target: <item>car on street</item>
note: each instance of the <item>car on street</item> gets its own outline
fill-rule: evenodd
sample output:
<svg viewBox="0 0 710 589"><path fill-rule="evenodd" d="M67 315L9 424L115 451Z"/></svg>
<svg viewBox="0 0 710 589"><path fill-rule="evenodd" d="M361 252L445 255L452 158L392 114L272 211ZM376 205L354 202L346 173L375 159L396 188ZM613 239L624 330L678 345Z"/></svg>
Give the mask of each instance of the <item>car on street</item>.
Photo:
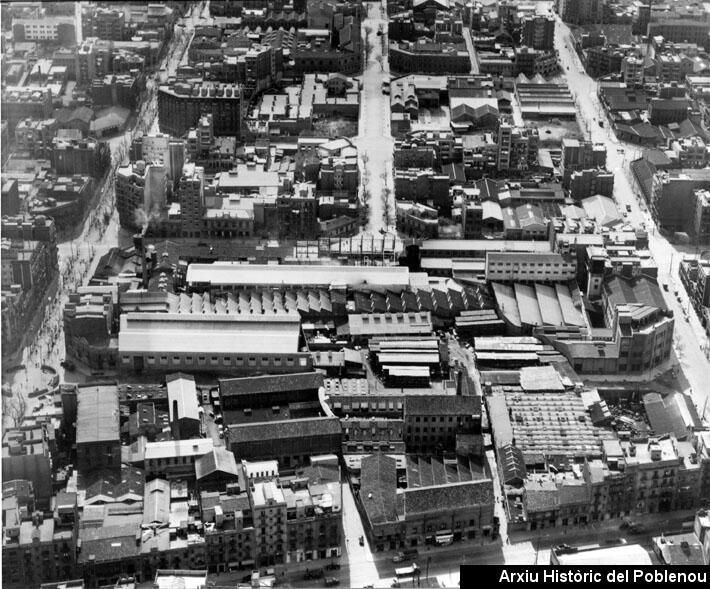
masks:
<svg viewBox="0 0 710 589"><path fill-rule="evenodd" d="M332 562L328 564L325 567L326 570L339 570L341 567L340 563L336 562Z"/></svg>
<svg viewBox="0 0 710 589"><path fill-rule="evenodd" d="M364 536L360 536L359 539L359 544L360 546L364 546Z"/></svg>
<svg viewBox="0 0 710 589"><path fill-rule="evenodd" d="M631 212L632 209L630 204L627 204L626 207L627 212Z"/></svg>
<svg viewBox="0 0 710 589"><path fill-rule="evenodd" d="M317 579L324 577L324 572L322 568L318 569L306 569L306 571L304 576L304 580Z"/></svg>
<svg viewBox="0 0 710 589"><path fill-rule="evenodd" d="M328 577L326 578L325 579L325 583L324 583L326 587L330 587L339 585L339 579L335 577Z"/></svg>

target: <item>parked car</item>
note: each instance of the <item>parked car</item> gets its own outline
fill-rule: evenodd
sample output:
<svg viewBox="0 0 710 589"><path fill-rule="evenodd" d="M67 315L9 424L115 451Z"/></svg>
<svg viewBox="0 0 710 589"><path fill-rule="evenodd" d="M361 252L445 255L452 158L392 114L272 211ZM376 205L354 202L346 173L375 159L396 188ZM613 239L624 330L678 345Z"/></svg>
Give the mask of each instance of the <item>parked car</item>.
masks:
<svg viewBox="0 0 710 589"><path fill-rule="evenodd" d="M327 577L325 580L325 586L328 587L335 586L339 585L339 579L335 577Z"/></svg>
<svg viewBox="0 0 710 589"><path fill-rule="evenodd" d="M365 542L364 541L364 536L360 536L359 539L359 544L360 546L364 546Z"/></svg>
<svg viewBox="0 0 710 589"><path fill-rule="evenodd" d="M325 567L326 570L338 570L342 567L341 566L339 562L332 562L328 564Z"/></svg>
<svg viewBox="0 0 710 589"><path fill-rule="evenodd" d="M324 576L324 572L322 568L318 569L306 569L305 575L304 576L305 580L316 579L322 578Z"/></svg>
<svg viewBox="0 0 710 589"><path fill-rule="evenodd" d="M632 210L631 205L627 204L626 207L627 212L631 212Z"/></svg>
<svg viewBox="0 0 710 589"><path fill-rule="evenodd" d="M604 122L600 120L599 122L599 126L603 128L604 126Z"/></svg>

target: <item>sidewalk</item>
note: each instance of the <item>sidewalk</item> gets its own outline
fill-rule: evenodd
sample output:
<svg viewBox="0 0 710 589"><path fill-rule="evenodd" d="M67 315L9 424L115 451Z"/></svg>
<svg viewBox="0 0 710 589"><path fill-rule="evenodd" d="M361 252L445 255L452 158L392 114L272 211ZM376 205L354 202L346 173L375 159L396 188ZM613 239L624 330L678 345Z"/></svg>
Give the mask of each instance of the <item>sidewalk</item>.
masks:
<svg viewBox="0 0 710 589"><path fill-rule="evenodd" d="M667 532L674 532L679 530L683 521L695 516L695 510L685 510L664 513L648 514L628 517L632 520L645 528L645 532L638 534L631 534L626 530L619 529L624 519L613 519L602 522L594 522L586 525L571 527L546 528L542 530L515 532L510 535L512 545L534 541L546 546L577 541L584 539L595 540L600 543L610 540L626 538L629 543L636 543L640 540Z"/></svg>

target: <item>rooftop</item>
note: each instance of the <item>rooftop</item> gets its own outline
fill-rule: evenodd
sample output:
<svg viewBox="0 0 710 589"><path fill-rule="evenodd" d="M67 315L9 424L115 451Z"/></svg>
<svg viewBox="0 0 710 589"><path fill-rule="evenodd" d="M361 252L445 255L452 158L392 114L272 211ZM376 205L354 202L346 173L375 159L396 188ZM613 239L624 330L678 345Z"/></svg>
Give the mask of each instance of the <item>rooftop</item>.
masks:
<svg viewBox="0 0 710 589"><path fill-rule="evenodd" d="M335 284L343 284L350 287L365 285L394 286L404 287L409 285L409 270L405 267L396 266L390 267L325 265L273 265L243 264L231 262L216 262L212 264L192 264L188 267L186 281L189 285L206 285L230 287L261 285L281 288L295 285L304 286L329 286Z"/></svg>
<svg viewBox="0 0 710 589"><path fill-rule="evenodd" d="M308 418L230 425L228 429L228 439L230 443L237 443L250 441L256 439L285 439L300 438L317 435L341 435L340 421L335 417L313 417Z"/></svg>
<svg viewBox="0 0 710 589"><path fill-rule="evenodd" d="M118 345L120 353L139 352L161 354L179 353L248 354L297 354L300 332L300 316L296 313L265 315L190 315L175 313L140 313L131 312L122 314Z"/></svg>
<svg viewBox="0 0 710 589"><path fill-rule="evenodd" d="M179 373L168 375L166 379L167 387L169 413L171 422L175 420L185 418L199 420L199 407L197 397L197 392L194 377L186 374ZM174 414L174 408L178 410Z"/></svg>
<svg viewBox="0 0 710 589"><path fill-rule="evenodd" d="M321 373L315 372L305 372L285 375L267 375L251 377L219 379L220 395L249 395L262 393L279 392L313 389L318 389L323 386L323 377Z"/></svg>
<svg viewBox="0 0 710 589"><path fill-rule="evenodd" d="M152 460L185 457L199 457L211 451L214 447L212 438L196 438L198 439L176 440L157 442L147 442L145 449L145 461Z"/></svg>
<svg viewBox="0 0 710 589"><path fill-rule="evenodd" d="M77 400L78 404L77 411L76 444L116 441L120 439L119 426L119 413L118 392L116 386L111 385L105 386L100 386L79 387L77 393Z"/></svg>

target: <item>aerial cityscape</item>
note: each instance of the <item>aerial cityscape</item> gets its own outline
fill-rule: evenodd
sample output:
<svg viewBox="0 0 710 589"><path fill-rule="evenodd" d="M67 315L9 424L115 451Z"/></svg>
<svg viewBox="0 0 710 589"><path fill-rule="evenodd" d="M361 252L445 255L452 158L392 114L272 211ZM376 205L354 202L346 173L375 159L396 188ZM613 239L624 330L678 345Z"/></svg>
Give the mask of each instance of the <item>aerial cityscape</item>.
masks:
<svg viewBox="0 0 710 589"><path fill-rule="evenodd" d="M461 566L710 565L710 3L697 0L158 0L154 1L1 1L2 517L2 587L10 589L115 589L464 587Z"/></svg>

